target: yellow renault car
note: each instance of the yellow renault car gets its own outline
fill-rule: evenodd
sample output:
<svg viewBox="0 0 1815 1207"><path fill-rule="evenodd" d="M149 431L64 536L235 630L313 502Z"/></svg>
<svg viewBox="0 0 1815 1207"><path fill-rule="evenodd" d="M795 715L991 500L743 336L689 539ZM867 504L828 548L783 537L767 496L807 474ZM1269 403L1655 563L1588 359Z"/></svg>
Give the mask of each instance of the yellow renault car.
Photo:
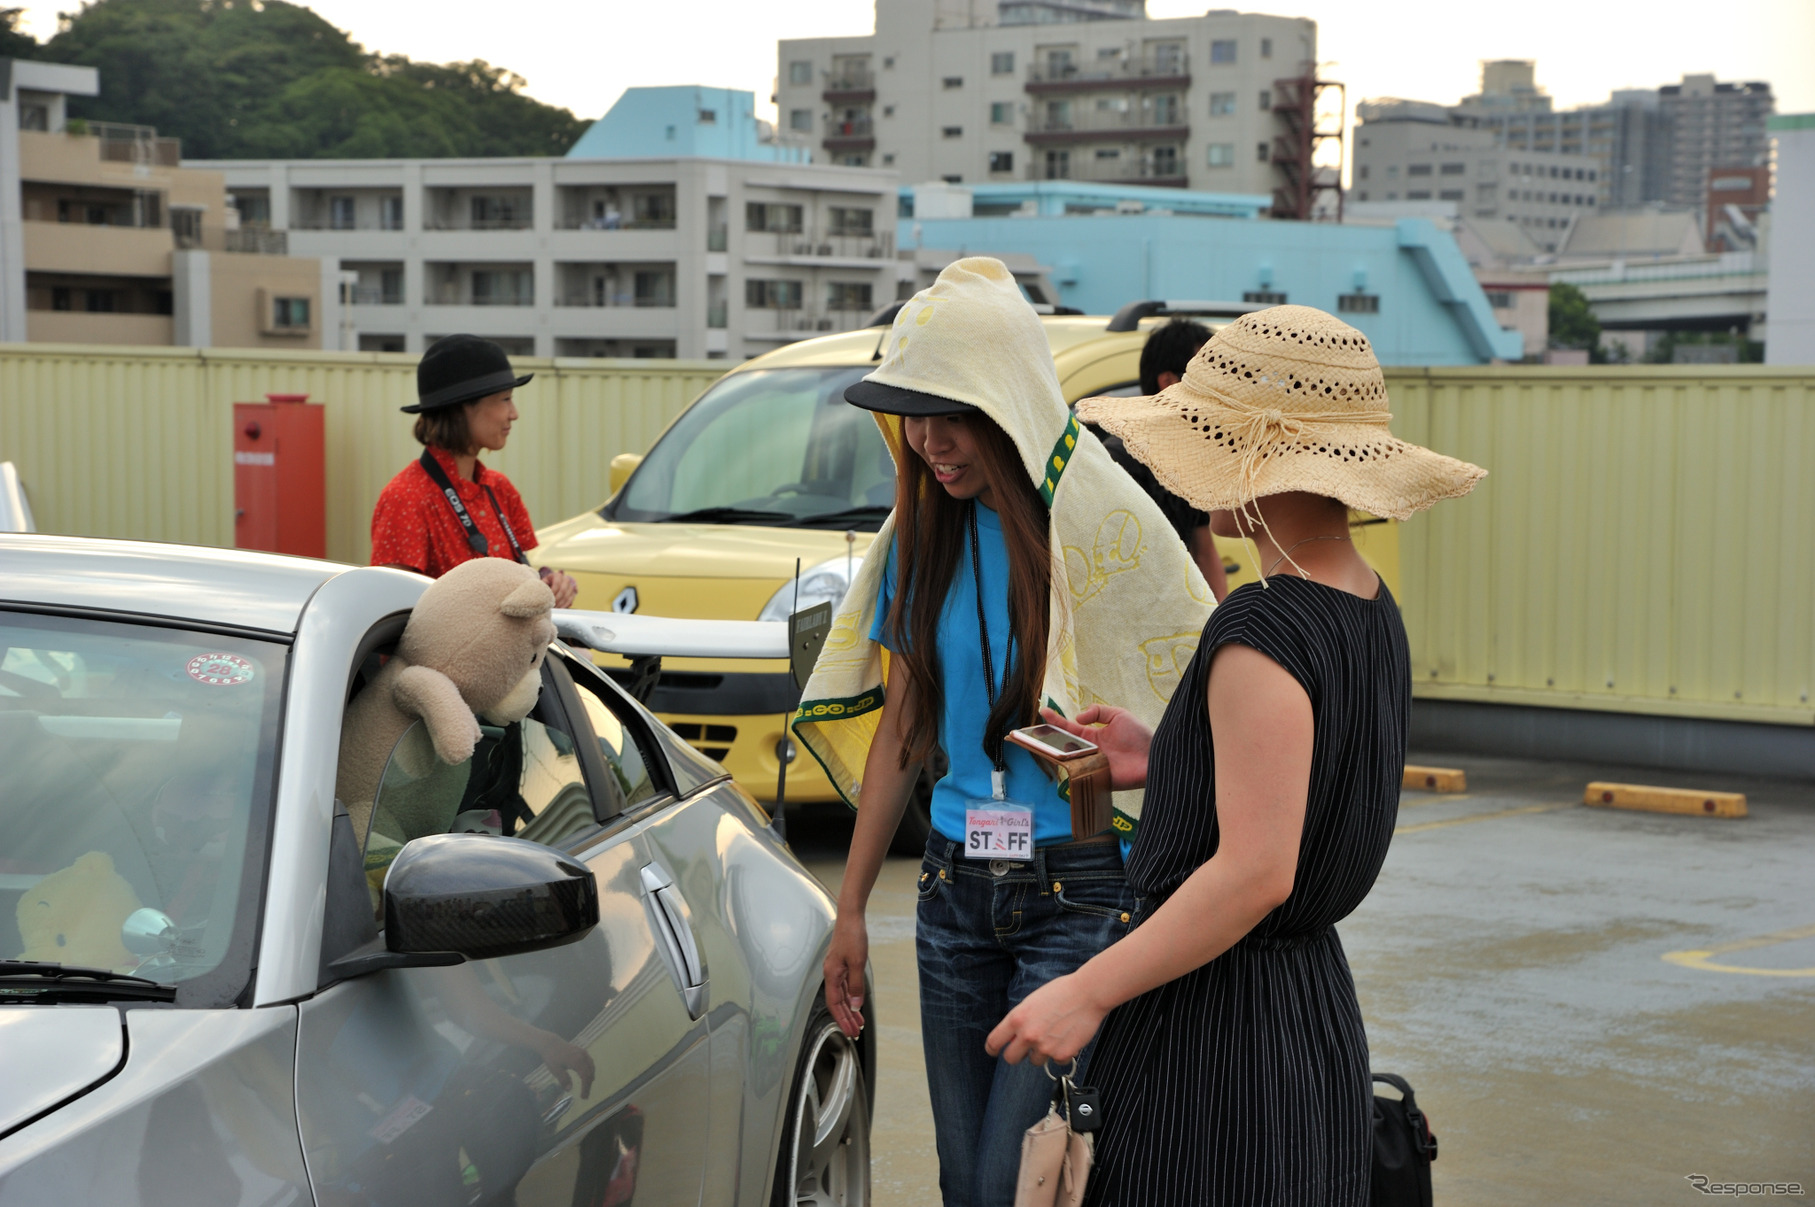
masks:
<svg viewBox="0 0 1815 1207"><path fill-rule="evenodd" d="M611 462L612 497L601 507L539 531L532 562L563 568L580 583L576 607L682 618L783 620L801 608L841 599L893 502L895 469L873 416L843 402L843 390L874 366L895 308L888 308L865 329L805 340L752 359L720 379L675 419L646 455L622 454ZM782 760L787 760L786 800L792 805L839 799L815 760L798 758L784 727L799 699L786 663L669 658L645 700L679 735L725 766L757 800L774 801ZM1067 403L1095 395L1138 392L1139 354L1151 327L1181 313L1200 317L1212 327L1249 308L1240 304L1136 302L1114 316L1042 316ZM1364 552L1397 591L1397 526L1365 523L1355 531ZM897 837L898 849L917 854L928 833L925 792ZM1255 577L1240 541L1219 541L1232 588ZM600 664L623 681L633 672L620 657L600 655Z"/></svg>

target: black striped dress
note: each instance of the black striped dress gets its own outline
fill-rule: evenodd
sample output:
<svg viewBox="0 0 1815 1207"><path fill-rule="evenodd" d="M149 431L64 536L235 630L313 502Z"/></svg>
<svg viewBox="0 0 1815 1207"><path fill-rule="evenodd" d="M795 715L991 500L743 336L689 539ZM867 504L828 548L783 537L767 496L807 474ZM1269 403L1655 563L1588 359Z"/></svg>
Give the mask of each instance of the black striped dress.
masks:
<svg viewBox="0 0 1815 1207"><path fill-rule="evenodd" d="M1287 899L1223 956L1114 1010L1106 1021L1086 1077L1103 1095L1104 1121L1086 1202L1097 1207L1365 1207L1369 1194L1372 1091L1365 1033L1348 965L1334 928L1368 893L1384 860L1396 819L1410 708L1409 650L1398 610L1384 584L1374 601L1291 575L1237 589L1217 608L1153 738L1141 828L1126 867L1147 915L1218 850L1206 681L1213 652L1229 642L1257 648L1291 673L1308 693L1314 716L1314 742L1305 822L1293 890Z"/></svg>

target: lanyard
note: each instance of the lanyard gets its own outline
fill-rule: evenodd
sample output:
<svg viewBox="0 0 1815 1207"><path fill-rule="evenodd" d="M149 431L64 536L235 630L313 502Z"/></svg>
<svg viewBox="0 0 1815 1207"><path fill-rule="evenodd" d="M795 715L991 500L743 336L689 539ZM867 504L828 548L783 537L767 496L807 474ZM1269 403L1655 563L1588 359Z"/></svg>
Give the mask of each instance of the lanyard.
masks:
<svg viewBox="0 0 1815 1207"><path fill-rule="evenodd" d="M479 532L448 476L430 450L425 449L420 460L421 466L443 493L466 532L467 542L474 555L485 556L489 554L489 543L484 535ZM483 487L490 500L517 563L527 564L527 560L503 511L489 485Z"/></svg>
<svg viewBox="0 0 1815 1207"><path fill-rule="evenodd" d="M976 599L986 696L990 711L994 712L997 696L994 680L992 655L985 605L982 592L980 541L976 510L978 505L973 499L968 516L972 568ZM1006 762L1000 755L992 759L992 780L996 798L1005 799ZM1013 635L1012 624L1005 649L1004 691L1010 662L1013 656Z"/></svg>

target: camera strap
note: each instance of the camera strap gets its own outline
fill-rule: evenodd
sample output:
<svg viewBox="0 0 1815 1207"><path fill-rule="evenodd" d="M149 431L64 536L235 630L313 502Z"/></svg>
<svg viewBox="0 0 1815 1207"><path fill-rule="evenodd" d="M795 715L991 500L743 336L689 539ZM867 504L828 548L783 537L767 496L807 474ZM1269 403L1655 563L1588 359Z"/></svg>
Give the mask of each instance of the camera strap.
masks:
<svg viewBox="0 0 1815 1207"><path fill-rule="evenodd" d="M441 491L465 530L468 545L475 555L486 556L489 552L489 542L476 526L452 482L430 449L425 449L420 459L420 465ZM527 565L527 560L510 524L490 486L484 485L485 490L517 562Z"/></svg>

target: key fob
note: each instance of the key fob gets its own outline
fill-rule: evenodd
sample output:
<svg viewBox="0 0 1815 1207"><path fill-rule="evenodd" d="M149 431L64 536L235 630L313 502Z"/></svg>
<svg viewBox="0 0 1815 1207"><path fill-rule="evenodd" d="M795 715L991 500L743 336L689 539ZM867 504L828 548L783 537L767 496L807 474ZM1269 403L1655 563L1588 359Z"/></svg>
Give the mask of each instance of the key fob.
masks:
<svg viewBox="0 0 1815 1207"><path fill-rule="evenodd" d="M1102 1113L1100 1095L1094 1087L1072 1085L1068 1087L1069 1117L1072 1130L1081 1133L1095 1132L1102 1126Z"/></svg>

